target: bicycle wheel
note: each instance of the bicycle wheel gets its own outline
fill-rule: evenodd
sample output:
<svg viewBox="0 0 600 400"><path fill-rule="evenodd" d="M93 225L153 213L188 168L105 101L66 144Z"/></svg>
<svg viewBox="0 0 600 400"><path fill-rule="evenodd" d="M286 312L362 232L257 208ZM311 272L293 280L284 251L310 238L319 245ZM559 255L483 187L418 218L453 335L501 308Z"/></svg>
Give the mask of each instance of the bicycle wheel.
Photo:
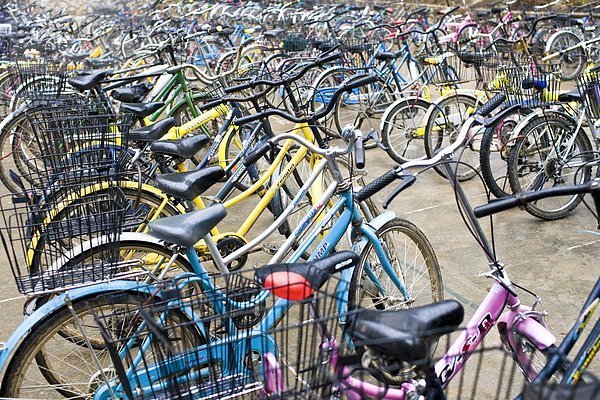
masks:
<svg viewBox="0 0 600 400"><path fill-rule="evenodd" d="M397 278L401 281L411 297L407 300L383 269L372 243L367 243L360 256L360 263L354 270L349 287L348 304L349 310L360 308L395 309L407 308L439 301L443 299L443 283L438 261L431 244L421 230L409 221L397 217L386 223L377 231L377 235L392 266Z"/></svg>
<svg viewBox="0 0 600 400"><path fill-rule="evenodd" d="M551 63L556 64L560 64L562 72L562 80L572 80L582 72L585 66L587 58L584 48L579 47L565 53L561 56L551 60ZM563 31L556 34L553 38L547 45L545 50L546 54L552 54L557 53L571 47L575 46L581 42L581 39L576 35L569 31Z"/></svg>
<svg viewBox="0 0 600 400"><path fill-rule="evenodd" d="M110 298L103 296L80 298L71 303L72 310L64 305L38 325L25 338L11 359L0 390L0 397L89 399L93 397L94 391L104 383L102 372L110 378L115 377L115 371L106 346L102 345L97 348L81 341L81 334L78 327L78 320L84 328L87 337L96 343L104 343L98 327L93 320L93 315L103 312L107 314L112 312L117 316L119 308L128 309L141 305L148 300L148 295L124 292ZM183 313L173 311L165 320L165 324L180 327L173 330L174 334L169 338L172 346L181 350L190 349L204 342L203 336L195 327ZM113 331L131 332L135 328L128 319L114 321ZM69 331L80 333L72 338L62 336ZM76 320L72 312L78 316Z"/></svg>
<svg viewBox="0 0 600 400"><path fill-rule="evenodd" d="M31 168L27 166L27 157L24 153L28 147L27 144L34 140L34 136L32 128L24 112L17 114L11 114L8 118L12 118L2 128L0 132L0 179L7 189L14 193L19 193L22 191L9 176L9 170L12 170L23 179L27 182ZM36 155L31 155L32 158ZM33 170L36 170L34 166Z"/></svg>
<svg viewBox="0 0 600 400"><path fill-rule="evenodd" d="M340 133L346 125L350 124L361 130L366 135L372 128L380 133L380 122L385 110L395 101L395 93L383 80L379 80L367 86L363 86L341 96L335 106L334 111L334 120L336 128ZM371 148L376 145L370 144L366 148Z"/></svg>
<svg viewBox="0 0 600 400"><path fill-rule="evenodd" d="M508 163L508 174L510 186L514 193L585 182L590 179L591 167L587 166L582 168L591 158L589 151L593 148L584 130L580 130L574 138L573 130L574 124L565 118L554 115L545 115L534 119L522 130L523 134L517 139L510 153ZM563 218L576 208L583 199L582 195L554 197L540 200L525 205L526 211L539 218L549 220Z"/></svg>
<svg viewBox="0 0 600 400"><path fill-rule="evenodd" d="M510 140L512 133L521 118L527 111L521 109L515 111L493 125L488 126L484 132L481 140L480 159L480 166L483 178L488 188L493 195L499 198L512 194L508 178L508 159L512 143Z"/></svg>
<svg viewBox="0 0 600 400"><path fill-rule="evenodd" d="M398 103L388 112L386 117L382 122L382 142L387 148L388 155L395 161L399 163L403 163L412 160L425 158L424 135L424 118L430 105L428 102L422 99L415 99L413 100L408 100Z"/></svg>
<svg viewBox="0 0 600 400"><path fill-rule="evenodd" d="M473 113L477 103L477 99L469 95L456 94L431 105L432 110L425 126L424 138L425 146L425 152L428 158L432 158L441 150L453 143L456 139L465 120ZM463 147L456 150L456 154L457 158L474 168L463 165L458 165L456 171L456 176L459 181L469 180L476 174L475 170L479 168L479 151L481 138L481 134L478 134L473 137L467 139ZM446 178L444 168L439 166L434 166L435 171L441 176Z"/></svg>
<svg viewBox="0 0 600 400"><path fill-rule="evenodd" d="M264 143L266 134L263 129L254 134L255 124L249 124L241 127L237 127L229 132L223 140L224 152L219 151L220 157L219 164L225 169L236 159L249 140L251 144L246 153L247 155L259 143ZM239 190L244 191L251 187L253 183L253 179L257 179L263 175L268 169L272 163L272 154L267 154L252 165L248 167L248 172L235 182L235 185ZM235 173L238 167L237 164L230 169L230 175ZM242 162L244 158L241 158L238 163Z"/></svg>

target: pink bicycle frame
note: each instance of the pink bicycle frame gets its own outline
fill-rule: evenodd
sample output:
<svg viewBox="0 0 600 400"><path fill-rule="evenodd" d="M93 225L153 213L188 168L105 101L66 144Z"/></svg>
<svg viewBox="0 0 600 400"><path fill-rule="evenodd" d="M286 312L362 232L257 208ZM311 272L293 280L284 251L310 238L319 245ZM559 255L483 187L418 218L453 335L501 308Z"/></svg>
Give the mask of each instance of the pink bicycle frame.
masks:
<svg viewBox="0 0 600 400"><path fill-rule="evenodd" d="M521 305L519 298L515 296L501 284L497 280L464 329L448 351L435 365L435 371L444 388L455 377L465 364L470 356L490 331L494 325L505 325L508 343L514 352L521 366L527 368L528 364L526 355L521 351L521 347L512 333L517 332L528 338L534 344L541 349L547 348L556 342L554 335L548 331L546 327L532 317L530 308ZM360 380L349 375L348 367L343 367L340 376L344 377L338 385L338 389L350 400L359 400L364 396L393 400L404 400L407 393L416 389L413 383L407 381L398 388L387 388ZM264 359L267 382L265 386L267 390L285 390L280 383L273 382L277 377L282 378L276 358L266 354ZM338 368L338 344L333 340L322 343L332 352L331 365L334 371ZM531 369L526 372L532 379L535 375L535 371Z"/></svg>

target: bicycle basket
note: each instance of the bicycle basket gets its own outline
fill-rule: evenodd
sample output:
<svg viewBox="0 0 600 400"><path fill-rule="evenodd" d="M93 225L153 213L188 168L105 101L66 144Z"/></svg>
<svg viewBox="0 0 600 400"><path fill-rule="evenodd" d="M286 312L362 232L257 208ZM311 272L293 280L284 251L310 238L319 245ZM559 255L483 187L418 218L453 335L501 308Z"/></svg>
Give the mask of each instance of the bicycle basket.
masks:
<svg viewBox="0 0 600 400"><path fill-rule="evenodd" d="M506 105L520 104L525 107L533 108L538 107L545 107L553 104L557 102L561 84L561 68L557 65L536 65L532 63L530 65L507 68L503 70L505 82L501 89L507 96Z"/></svg>
<svg viewBox="0 0 600 400"><path fill-rule="evenodd" d="M101 104L65 104L61 106L32 108L27 117L30 129L20 129L18 140L21 144L18 150L19 168L22 177L34 188L40 188L63 186L83 186L114 179L126 170L131 156L127 150L127 134L130 124L130 116L123 117L108 113Z"/></svg>
<svg viewBox="0 0 600 400"><path fill-rule="evenodd" d="M297 33L292 33L287 36L283 41L283 50L290 52L301 52L307 49L309 43L306 38Z"/></svg>
<svg viewBox="0 0 600 400"><path fill-rule="evenodd" d="M584 102L586 113L594 125L600 118L600 81L597 72L586 72L577 77L577 88Z"/></svg>
<svg viewBox="0 0 600 400"><path fill-rule="evenodd" d="M22 97L27 100L38 102L44 102L49 101L70 93L66 88L67 79L71 74L66 65L48 60L28 60L22 59L12 63L10 68L16 75L19 81L19 85L15 95Z"/></svg>
<svg viewBox="0 0 600 400"><path fill-rule="evenodd" d="M337 302L334 293L338 281L334 279L308 300L295 302L291 306L285 302L279 302L272 296L265 298L257 281L238 272L223 276L214 276L217 290L200 290L198 278L176 279L156 286L140 287L139 292L148 294L140 297L123 299L126 293L113 293L99 301L110 306L90 310L96 323L96 328L86 327L85 335L97 337L99 331L106 343L106 348L113 356L112 364L98 358L98 369L115 371L107 382L111 389L130 393L135 398L191 398L198 399L227 398L248 395L284 398L327 398L331 389L328 376L322 371L330 367L331 352L318 330L324 329L341 341L342 333L336 313ZM244 307L234 307L227 301L236 301ZM277 326L266 329L259 327L272 325L278 319ZM291 288L274 285L273 290ZM229 300L221 300L220 293L224 293ZM151 382L147 380L149 371L153 371Z"/></svg>
<svg viewBox="0 0 600 400"><path fill-rule="evenodd" d="M112 279L124 272L129 273L130 269L119 260L119 239L124 219L126 204L122 191L118 187L111 186L95 193L84 194L74 191L61 191L60 193L48 194L44 197L35 192L25 192L19 195L11 195L0 197L0 210L4 223L0 233L5 251L19 292L30 295L55 292ZM83 250L93 245L98 250L92 255L84 256Z"/></svg>

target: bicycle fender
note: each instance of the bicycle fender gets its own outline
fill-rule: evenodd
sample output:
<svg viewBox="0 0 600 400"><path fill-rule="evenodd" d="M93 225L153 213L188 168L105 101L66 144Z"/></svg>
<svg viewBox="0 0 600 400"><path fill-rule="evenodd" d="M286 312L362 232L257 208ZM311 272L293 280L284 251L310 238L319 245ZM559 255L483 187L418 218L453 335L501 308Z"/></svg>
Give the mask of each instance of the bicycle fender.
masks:
<svg viewBox="0 0 600 400"><path fill-rule="evenodd" d="M562 118L568 119L572 123L577 126L577 122L569 115L564 112L558 111L556 110L538 109L529 114L523 119L520 121L511 134L509 142L512 142L518 138L522 136L522 131L528 124L533 119L538 117L549 116L550 114L554 114Z"/></svg>
<svg viewBox="0 0 600 400"><path fill-rule="evenodd" d="M498 326L505 324L507 334L516 330L517 332L521 333L533 342L537 346L541 349L548 348L556 343L556 337L543 325L532 317L526 317L522 320L519 316L520 313L530 311L530 308L520 307L519 308L518 312L510 311L506 311L501 315L497 321Z"/></svg>
<svg viewBox="0 0 600 400"><path fill-rule="evenodd" d="M24 340L29 337L37 326L53 316L61 307L65 306L65 301L68 297L71 301L91 296L96 296L116 291L143 291L149 294L151 287L144 288L139 286L139 283L135 281L113 281L70 290L57 296L46 303L23 321L15 330L7 341L1 344L0 351L0 384L3 380L8 366L17 349Z"/></svg>

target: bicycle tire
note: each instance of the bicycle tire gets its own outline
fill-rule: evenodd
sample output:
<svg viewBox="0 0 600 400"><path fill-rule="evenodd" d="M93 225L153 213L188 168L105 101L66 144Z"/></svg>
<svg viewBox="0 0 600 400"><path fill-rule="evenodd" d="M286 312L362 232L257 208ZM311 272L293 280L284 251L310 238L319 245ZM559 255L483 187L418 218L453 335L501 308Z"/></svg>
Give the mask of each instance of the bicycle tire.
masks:
<svg viewBox="0 0 600 400"><path fill-rule="evenodd" d="M512 144L510 141L512 132L517 125L519 116L529 112L520 108L507 115L506 117L492 125L486 127L481 140L480 157L480 165L482 176L486 185L492 194L498 198L511 195L512 193L508 179L508 158Z"/></svg>
<svg viewBox="0 0 600 400"><path fill-rule="evenodd" d="M413 160L422 159L426 157L423 133L418 131L422 128L423 119L429 107L430 103L423 99L418 98L413 100L405 100L394 105L392 109L386 112L386 117L382 121L382 142L387 148L387 153L395 162L402 163ZM401 118L400 122L397 118Z"/></svg>
<svg viewBox="0 0 600 400"><path fill-rule="evenodd" d="M583 158L579 164L590 160L589 152L592 146L584 130L580 129L573 143L577 146L578 150L568 150L570 154L547 159L547 152L556 149L563 151L560 147L560 141L563 134L568 135L575 125L568 119L555 115L542 115L530 121L522 130L523 134L517 139L509 155L508 167L509 181L512 191L518 193L528 190L540 190L552 179L551 186L577 183L566 179L564 172L569 171L568 164L562 165L566 160L573 161L575 156L582 155ZM563 218L576 208L583 198L583 194L572 196L561 196L526 204L524 209L533 216L546 220L553 220ZM580 183L588 181L591 175L591 167L584 167L582 171L579 171ZM569 199L563 204L552 208L543 205L558 203L567 198ZM536 137L535 133L541 129L541 136ZM539 158L539 161L529 161L534 157ZM577 167L573 173L578 172ZM533 175L529 176L530 171Z"/></svg>
<svg viewBox="0 0 600 400"><path fill-rule="evenodd" d="M587 57L583 48L578 47L553 60L549 60L552 64L557 63L561 65L562 76L561 77L562 80L573 80L582 72L586 65ZM547 54L553 54L563 51L568 48L575 46L583 40L571 31L562 31L552 36L551 41L546 45L545 52Z"/></svg>
<svg viewBox="0 0 600 400"><path fill-rule="evenodd" d="M446 147L454 141L453 137L457 136L463 123L474 110L478 102L478 100L472 96L460 94L447 97L438 103L432 103L431 108L433 108L428 118L425 128L424 137L425 151L428 158L432 158L442 149ZM464 165L460 165L456 167L456 178L460 181L469 180L475 176L479 167L479 150L476 142L473 137L470 142L464 147L464 151L460 149L456 149L457 158L473 167L473 169ZM441 166L435 164L434 169L440 176L446 178L445 169Z"/></svg>
<svg viewBox="0 0 600 400"><path fill-rule="evenodd" d="M334 107L334 113L333 118L337 131L341 132L346 125L351 124L356 128L361 130L366 135L372 129L376 130L380 135L380 121L385 111L394 101L396 97L394 90L382 80L378 78L378 81L366 86L356 89L350 94L345 94L340 97ZM368 149L374 148L377 144L370 143L364 147Z"/></svg>
<svg viewBox="0 0 600 400"><path fill-rule="evenodd" d="M409 246L415 246L414 250L410 250L403 255L405 262L409 252L415 254L410 257L414 260L422 257L422 264L416 270L414 264L398 266L394 265L396 272L401 272L399 278L405 282L412 282L413 286L407 289L412 297L415 293L415 285L418 280L421 287L417 293L417 297L424 292L429 292L430 296L419 298L420 305L440 301L444 298L442 277L438 261L433 248L423 232L415 225L407 220L397 217L385 223L377 232L377 236L384 245L388 253L392 244L396 247L402 241L392 238L385 238L389 232L396 232L405 237L405 251ZM409 301L391 305L387 304L388 300L378 298L379 293L371 293L379 290L373 284L369 285L366 281L367 274L365 270L366 264L372 250L374 251L373 245L369 241L361 252L359 265L355 267L349 286L348 303L349 310L354 310L359 308L374 307L378 309L406 308L418 305L414 298ZM406 276L412 270L412 275L420 274L425 267L426 273L419 278L414 276L412 280ZM399 254L393 254L389 259L401 262ZM422 282L425 278L427 274L427 283ZM400 293L396 298L403 298ZM378 277L381 282L381 273ZM385 283L381 283L385 288Z"/></svg>
<svg viewBox="0 0 600 400"><path fill-rule="evenodd" d="M119 294L122 300L113 295L109 302L106 296L96 296L92 295L74 300L71 304L72 310L66 305L63 306L39 324L25 338L10 360L0 391L0 397L18 397L23 395L23 383L28 377L37 378L40 389L35 395L23 396L33 398L80 398L89 396L100 385L104 384L95 362L91 361L91 350L83 343L67 340L59 334L68 325L75 325L72 309L79 318L85 317L85 312L94 309L98 310L113 305L129 306L140 304L149 297L140 293L124 292ZM57 352L51 359L56 363L61 362L60 368L55 367L51 369L48 365L41 365L36 361L40 352ZM195 323L179 324L189 330L191 341L190 345L194 345L203 339L201 335L195 328ZM112 363L108 357L102 359L101 354L97 359L105 361L103 367L110 371ZM62 378L68 373L72 373L76 375L72 382L66 384ZM86 327L86 334L90 337L94 324L90 322ZM173 313L182 321L189 321L188 317L181 313ZM66 364L73 359L79 359L77 365L69 368ZM67 348L69 358L65 358L59 347ZM39 379L40 372L43 379Z"/></svg>

